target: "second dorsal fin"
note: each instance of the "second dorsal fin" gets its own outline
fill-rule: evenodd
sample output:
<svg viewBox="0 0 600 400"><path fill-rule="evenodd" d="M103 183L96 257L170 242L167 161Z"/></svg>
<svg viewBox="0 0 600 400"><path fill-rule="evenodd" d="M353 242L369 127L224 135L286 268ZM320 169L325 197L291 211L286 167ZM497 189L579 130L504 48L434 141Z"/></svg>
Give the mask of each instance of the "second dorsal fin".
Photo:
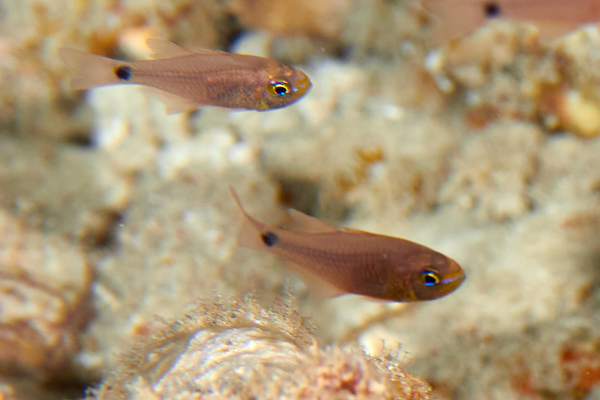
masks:
<svg viewBox="0 0 600 400"><path fill-rule="evenodd" d="M193 49L193 53L202 54L220 54L218 53L225 54L231 54L229 53L224 51L209 49L204 48L200 47L197 47Z"/></svg>
<svg viewBox="0 0 600 400"><path fill-rule="evenodd" d="M360 234L376 236L381 236L383 235L378 235L371 232L350 228L344 228L343 230L344 232Z"/></svg>
<svg viewBox="0 0 600 400"><path fill-rule="evenodd" d="M186 49L171 42L165 40L153 38L146 39L146 44L152 51L152 57L156 59L161 59L179 57L194 54L194 52Z"/></svg>
<svg viewBox="0 0 600 400"><path fill-rule="evenodd" d="M304 233L328 233L337 232L339 230L321 221L316 218L312 217L294 209L289 209L288 212L293 221L293 225L289 228L291 230Z"/></svg>

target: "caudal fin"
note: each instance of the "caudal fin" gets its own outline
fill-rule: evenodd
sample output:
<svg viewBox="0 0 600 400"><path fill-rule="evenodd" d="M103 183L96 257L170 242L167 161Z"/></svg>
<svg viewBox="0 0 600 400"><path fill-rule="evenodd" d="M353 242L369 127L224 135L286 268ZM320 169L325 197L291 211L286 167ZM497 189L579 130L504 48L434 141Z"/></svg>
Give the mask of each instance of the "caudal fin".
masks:
<svg viewBox="0 0 600 400"><path fill-rule="evenodd" d="M115 68L120 65L126 65L126 63L101 56L70 48L60 48L58 51L60 56L67 65L76 72L76 76L71 80L71 87L75 90L83 90L98 86L123 83L115 74Z"/></svg>
<svg viewBox="0 0 600 400"><path fill-rule="evenodd" d="M262 232L268 230L266 225L261 223L253 218L245 211L237 194L231 185L230 190L233 197L243 214L243 218L241 226L238 233L237 242L239 246L257 250L266 250L268 247L262 239Z"/></svg>

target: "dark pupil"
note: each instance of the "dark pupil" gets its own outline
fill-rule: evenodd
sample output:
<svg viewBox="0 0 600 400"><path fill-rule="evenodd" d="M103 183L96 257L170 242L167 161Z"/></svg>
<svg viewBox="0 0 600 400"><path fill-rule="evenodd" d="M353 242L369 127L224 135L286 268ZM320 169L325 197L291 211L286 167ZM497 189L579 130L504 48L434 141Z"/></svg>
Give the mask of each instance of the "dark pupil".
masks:
<svg viewBox="0 0 600 400"><path fill-rule="evenodd" d="M423 274L423 281L426 287L427 286L432 286L437 284L438 282L438 280L436 276L431 272L426 272L424 273Z"/></svg>
<svg viewBox="0 0 600 400"><path fill-rule="evenodd" d="M122 66L115 69L115 73L116 75L120 80L127 81L130 79L131 75L131 68L128 66Z"/></svg>
<svg viewBox="0 0 600 400"><path fill-rule="evenodd" d="M484 9L485 14L486 18L492 18L499 17L501 13L501 9L499 5L497 3L493 2L489 2L485 4Z"/></svg>
<svg viewBox="0 0 600 400"><path fill-rule="evenodd" d="M288 91L286 87L282 85L276 85L274 89L276 94L281 96L287 94Z"/></svg>

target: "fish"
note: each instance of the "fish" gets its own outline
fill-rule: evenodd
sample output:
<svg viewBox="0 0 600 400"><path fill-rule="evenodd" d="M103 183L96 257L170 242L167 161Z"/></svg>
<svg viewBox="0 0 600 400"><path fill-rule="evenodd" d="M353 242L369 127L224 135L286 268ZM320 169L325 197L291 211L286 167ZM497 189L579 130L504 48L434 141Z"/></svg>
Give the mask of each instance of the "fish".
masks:
<svg viewBox="0 0 600 400"><path fill-rule="evenodd" d="M237 238L238 246L274 254L291 262L291 266L309 285L316 284L318 292L326 297L334 297L344 294L356 294L376 301L410 302L432 300L445 296L456 290L466 278L466 274L456 261L427 247L408 240L351 229L339 230L315 218L293 209L287 210L294 224L286 229L273 227L256 220L246 212L235 190L230 186L231 193L243 215L243 219Z"/></svg>
<svg viewBox="0 0 600 400"><path fill-rule="evenodd" d="M165 103L168 114L184 112L203 106L217 106L226 108L265 111L289 106L303 97L311 87L310 79L302 71L268 58L206 49L188 50L170 42L150 37L145 43L153 52L153 60L143 60L127 62L101 56L70 48L60 48L58 51L65 64L75 71L75 76L71 81L72 90L83 90L100 86L122 84L134 84L146 86L148 91L159 97Z"/></svg>
<svg viewBox="0 0 600 400"><path fill-rule="evenodd" d="M586 24L594 24L600 21L600 0L487 0L423 0L423 8L432 16L433 40L435 45L442 45L454 39L460 38L475 31L482 26L489 20L501 18L508 19L519 22L531 23L539 28L539 38L542 43L548 44L557 38L573 31Z"/></svg>

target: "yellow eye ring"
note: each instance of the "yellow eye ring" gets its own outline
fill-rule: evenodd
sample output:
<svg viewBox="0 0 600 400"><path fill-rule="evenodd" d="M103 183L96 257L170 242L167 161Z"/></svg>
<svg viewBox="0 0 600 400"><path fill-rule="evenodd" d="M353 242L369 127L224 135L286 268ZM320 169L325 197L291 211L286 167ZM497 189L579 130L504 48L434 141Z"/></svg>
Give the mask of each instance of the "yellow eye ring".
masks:
<svg viewBox="0 0 600 400"><path fill-rule="evenodd" d="M422 270L420 274L420 279L422 283L426 286L433 286L438 285L441 281L438 273L435 272L430 270Z"/></svg>
<svg viewBox="0 0 600 400"><path fill-rule="evenodd" d="M288 82L284 81L271 81L269 84L268 89L271 94L277 96L284 96L290 93L291 92L291 88Z"/></svg>

